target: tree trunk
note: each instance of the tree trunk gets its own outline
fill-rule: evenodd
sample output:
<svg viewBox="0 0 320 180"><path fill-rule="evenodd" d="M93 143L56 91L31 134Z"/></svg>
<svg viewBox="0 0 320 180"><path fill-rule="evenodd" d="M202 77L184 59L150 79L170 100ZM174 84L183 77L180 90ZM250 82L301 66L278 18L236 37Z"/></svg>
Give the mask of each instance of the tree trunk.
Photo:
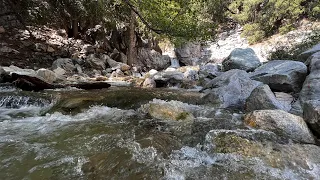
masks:
<svg viewBox="0 0 320 180"><path fill-rule="evenodd" d="M78 28L78 21L76 20L72 20L72 24L73 36L74 38L78 38L79 29Z"/></svg>
<svg viewBox="0 0 320 180"><path fill-rule="evenodd" d="M136 43L135 26L135 21L136 15L134 11L132 9L131 12L131 20L129 28L129 45L127 54L128 58L128 65L131 66L136 63L135 62L137 57L136 47Z"/></svg>

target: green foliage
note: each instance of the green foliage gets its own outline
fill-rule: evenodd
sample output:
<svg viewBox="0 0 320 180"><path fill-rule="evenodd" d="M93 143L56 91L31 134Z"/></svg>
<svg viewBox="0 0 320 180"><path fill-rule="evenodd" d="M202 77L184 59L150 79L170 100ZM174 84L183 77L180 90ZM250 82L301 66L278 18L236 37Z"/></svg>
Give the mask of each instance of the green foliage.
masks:
<svg viewBox="0 0 320 180"><path fill-rule="evenodd" d="M261 28L258 23L254 23L252 24L245 24L243 28L243 32L242 35L248 37L247 39L250 44L254 44L253 43L261 41L265 36L265 32L259 28Z"/></svg>
<svg viewBox="0 0 320 180"><path fill-rule="evenodd" d="M205 13L200 13L203 9L203 3L195 0L173 0L169 1L157 0L146 0L135 4L138 8L141 15L149 24L154 29L160 30L162 36L169 37L171 41L175 44L180 44L186 41L192 40L207 39L211 36L212 32L213 26L208 16L205 16ZM140 27L146 31L151 32L150 31L140 20Z"/></svg>
<svg viewBox="0 0 320 180"><path fill-rule="evenodd" d="M303 0L267 0L235 0L229 4L229 9L235 14L229 13L229 15L240 23L246 26L247 32L245 29L244 35L248 37L251 43L256 42L260 40L264 37L270 36L277 32L285 33L293 29L298 20L306 13L307 9L307 5L311 5L311 2ZM313 4L311 9L315 9L315 10L310 10L314 13L317 8L315 6L318 2L315 4ZM255 31L257 32L250 32Z"/></svg>
<svg viewBox="0 0 320 180"><path fill-rule="evenodd" d="M276 47L276 50L271 53L268 58L268 60L300 60L299 57L300 54L305 51L309 49L320 42L320 30L314 30L311 34L311 35L306 38L303 42L293 46L280 46Z"/></svg>

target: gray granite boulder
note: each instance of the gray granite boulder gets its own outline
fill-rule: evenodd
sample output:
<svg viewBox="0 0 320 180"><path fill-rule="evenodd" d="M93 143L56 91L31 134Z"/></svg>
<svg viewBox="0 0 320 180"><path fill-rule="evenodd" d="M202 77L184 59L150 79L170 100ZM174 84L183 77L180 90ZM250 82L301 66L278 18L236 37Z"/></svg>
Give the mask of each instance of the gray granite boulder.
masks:
<svg viewBox="0 0 320 180"><path fill-rule="evenodd" d="M226 71L233 69L238 69L248 71L252 71L261 65L259 58L257 56L254 51L250 48L243 49L239 48L235 48L231 53L223 62L222 64L223 66L223 70Z"/></svg>
<svg viewBox="0 0 320 180"><path fill-rule="evenodd" d="M214 79L209 82L201 91L205 92L205 96L202 98L204 102L216 104L219 104L220 107L226 108L231 107L236 108L243 109L246 100L250 95L253 90L258 86L263 83L257 81L251 80L248 73L242 70L235 69L226 72Z"/></svg>
<svg viewBox="0 0 320 180"><path fill-rule="evenodd" d="M259 86L254 89L246 101L245 109L248 113L249 112L256 110L275 109L280 109L288 111L291 109L285 109L285 106L278 101L274 94L271 90L268 85L261 85L263 86Z"/></svg>
<svg viewBox="0 0 320 180"><path fill-rule="evenodd" d="M73 59L65 58L60 58L56 60L55 60L52 65L52 69L54 70L58 68L64 69L66 72L67 73L73 73L76 69L76 68L72 60Z"/></svg>
<svg viewBox="0 0 320 180"><path fill-rule="evenodd" d="M286 112L281 110L258 110L250 113L245 116L244 120L246 124L252 127L257 129L261 129L273 132L279 136L285 139L290 139L296 142L301 143L311 143L309 144L315 143L314 138L312 134L308 128L304 120L300 117Z"/></svg>
<svg viewBox="0 0 320 180"><path fill-rule="evenodd" d="M313 70L315 71L311 71L303 85L303 87L300 93L299 100L301 104L301 106L303 110L303 116L307 123L309 123L310 127L316 132L320 135L320 70Z"/></svg>
<svg viewBox="0 0 320 180"><path fill-rule="evenodd" d="M263 65L258 68L251 74L251 79L256 80L268 85L273 90L285 92L299 92L306 77L307 73L307 68L305 64L301 62L296 61L284 60L275 60L267 63Z"/></svg>
<svg viewBox="0 0 320 180"><path fill-rule="evenodd" d="M105 70L106 68L106 59L100 58L98 58L94 55L96 54L91 54L87 56L86 60L90 67L94 69L101 70Z"/></svg>
<svg viewBox="0 0 320 180"><path fill-rule="evenodd" d="M152 49L146 48L139 48L138 51L136 64L135 65L143 67L147 69L148 70L154 69L157 70L162 70L167 68L171 65L171 61L170 57L166 55L162 55L158 52Z"/></svg>

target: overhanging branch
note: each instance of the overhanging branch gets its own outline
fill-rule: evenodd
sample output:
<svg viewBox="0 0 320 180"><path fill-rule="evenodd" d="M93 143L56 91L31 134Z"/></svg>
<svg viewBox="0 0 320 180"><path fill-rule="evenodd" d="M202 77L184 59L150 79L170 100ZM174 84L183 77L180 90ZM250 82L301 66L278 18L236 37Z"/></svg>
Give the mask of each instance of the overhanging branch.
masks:
<svg viewBox="0 0 320 180"><path fill-rule="evenodd" d="M126 4L127 4L132 11L136 14L143 23L144 24L145 24L147 28L158 34L160 34L164 33L164 31L159 29L153 28L143 17L138 11L133 4L131 4L130 0L121 0Z"/></svg>

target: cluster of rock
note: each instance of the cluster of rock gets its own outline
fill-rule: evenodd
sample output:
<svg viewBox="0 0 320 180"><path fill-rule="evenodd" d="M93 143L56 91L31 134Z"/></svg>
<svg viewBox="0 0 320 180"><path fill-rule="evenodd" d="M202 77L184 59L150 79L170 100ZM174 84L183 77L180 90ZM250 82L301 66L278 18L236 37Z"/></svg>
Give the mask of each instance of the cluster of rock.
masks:
<svg viewBox="0 0 320 180"><path fill-rule="evenodd" d="M220 168L228 172L222 177L241 177L246 172L244 179L258 178L267 179L278 177L283 178L298 179L302 177L306 179L318 177L320 168L318 155L320 151L317 140L320 130L320 91L319 82L320 49L317 45L311 50L301 54L302 62L286 60L274 60L261 65L251 49L237 49L222 63L222 67L209 72L205 78L209 79L201 91L205 94L200 102L211 106L202 107L174 101L154 100L140 107L139 111L155 119L177 123L178 129L172 128L167 130L188 142L196 137L205 139L201 148L218 159ZM235 169L241 167L241 174Z"/></svg>

